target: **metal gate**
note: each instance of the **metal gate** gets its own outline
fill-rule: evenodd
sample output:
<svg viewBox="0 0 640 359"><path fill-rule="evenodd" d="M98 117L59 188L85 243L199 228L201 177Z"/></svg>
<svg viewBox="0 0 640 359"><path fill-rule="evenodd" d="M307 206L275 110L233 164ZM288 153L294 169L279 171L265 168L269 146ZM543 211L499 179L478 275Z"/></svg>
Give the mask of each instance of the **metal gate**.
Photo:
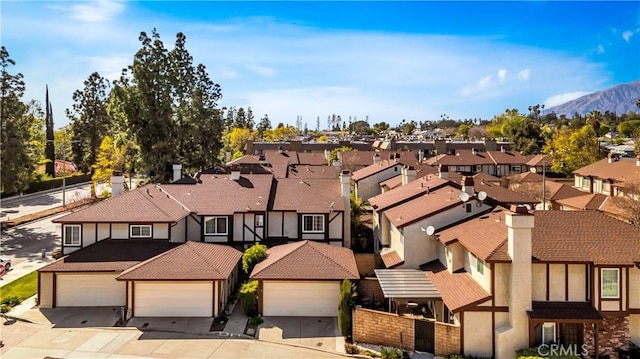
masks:
<svg viewBox="0 0 640 359"><path fill-rule="evenodd" d="M434 353L435 349L434 348L434 321L416 319L414 320L415 326L415 350L421 352Z"/></svg>

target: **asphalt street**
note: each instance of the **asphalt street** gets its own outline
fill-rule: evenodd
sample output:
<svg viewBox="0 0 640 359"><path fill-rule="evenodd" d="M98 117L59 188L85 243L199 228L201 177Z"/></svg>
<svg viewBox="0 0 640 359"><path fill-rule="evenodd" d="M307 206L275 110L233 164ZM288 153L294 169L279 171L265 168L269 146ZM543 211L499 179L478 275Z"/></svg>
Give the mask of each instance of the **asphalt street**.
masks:
<svg viewBox="0 0 640 359"><path fill-rule="evenodd" d="M58 189L54 191L48 191L35 193L22 196L15 196L0 200L0 221L8 220L22 216L54 208L62 206L62 189ZM65 191L65 202L68 203L89 197L90 195L90 184L83 184L75 186L68 186Z"/></svg>

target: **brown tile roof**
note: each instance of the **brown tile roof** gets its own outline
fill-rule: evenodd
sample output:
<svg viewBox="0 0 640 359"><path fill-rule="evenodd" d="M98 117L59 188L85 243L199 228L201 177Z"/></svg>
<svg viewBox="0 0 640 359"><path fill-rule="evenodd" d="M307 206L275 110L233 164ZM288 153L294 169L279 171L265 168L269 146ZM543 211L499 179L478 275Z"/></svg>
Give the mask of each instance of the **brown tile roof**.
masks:
<svg viewBox="0 0 640 359"><path fill-rule="evenodd" d="M448 242L456 239L468 250L483 260L488 260L507 239L507 228L505 224L505 210L499 207L489 213L454 226L437 233L441 242Z"/></svg>
<svg viewBox="0 0 640 359"><path fill-rule="evenodd" d="M342 197L341 184L337 178L331 179L303 178L301 179L291 178L277 180L272 210L279 211L296 211L299 213L329 213L333 211L344 211L346 206Z"/></svg>
<svg viewBox="0 0 640 359"><path fill-rule="evenodd" d="M298 159L298 163L304 165L328 165L328 161L325 157L323 152L311 152L313 153L297 152Z"/></svg>
<svg viewBox="0 0 640 359"><path fill-rule="evenodd" d="M574 197L558 200L556 202L562 205L574 208L580 210L596 210L600 209L608 197L602 194L587 194L580 196Z"/></svg>
<svg viewBox="0 0 640 359"><path fill-rule="evenodd" d="M480 172L472 176L474 179L476 184L477 183L481 183L482 181L487 182L500 182L501 180L500 178L486 173L484 172Z"/></svg>
<svg viewBox="0 0 640 359"><path fill-rule="evenodd" d="M263 153L266 162L272 165L279 164L298 164L298 153L294 151L284 151L281 153L277 150L264 150ZM227 163L227 165L240 164L260 164L259 155L246 155L234 160Z"/></svg>
<svg viewBox="0 0 640 359"><path fill-rule="evenodd" d="M525 164L530 161L532 156L524 156L518 152L512 151L504 151L506 152L498 151L488 151L487 153L495 164Z"/></svg>
<svg viewBox="0 0 640 359"><path fill-rule="evenodd" d="M379 154L381 160L388 160L391 153L396 153L400 154L400 162L406 165L416 165L418 162L414 154L410 151L388 151L355 151L341 152L338 154L342 166L362 168L374 164L373 157L376 153Z"/></svg>
<svg viewBox="0 0 640 359"><path fill-rule="evenodd" d="M106 239L76 251L38 270L42 272L120 272L154 256L177 247L179 243L173 243L163 240L147 240L143 239L129 240L116 240Z"/></svg>
<svg viewBox="0 0 640 359"><path fill-rule="evenodd" d="M413 167L416 169L416 178L423 177L429 174L436 175L438 171L435 167L427 165L418 165ZM379 185L388 187L390 189L394 189L402 185L402 175L398 175L380 183Z"/></svg>
<svg viewBox="0 0 640 359"><path fill-rule="evenodd" d="M381 258L386 268L393 268L404 263L404 261L395 250L393 251L389 251L381 255Z"/></svg>
<svg viewBox="0 0 640 359"><path fill-rule="evenodd" d="M427 276L436 287L446 305L452 312L456 312L462 310L466 307L482 303L490 299L491 295L484 290L481 285L474 280L468 273L464 272L449 273L447 270L435 273L433 272L426 272Z"/></svg>
<svg viewBox="0 0 640 359"><path fill-rule="evenodd" d="M508 240L505 239L500 246L498 246L494 252L485 260L488 262L494 262L507 263L512 261L512 259L509 254L508 251Z"/></svg>
<svg viewBox="0 0 640 359"><path fill-rule="evenodd" d="M226 280L237 265L243 253L230 246L199 242L189 241L173 249L156 256L127 269L116 278L120 280Z"/></svg>
<svg viewBox="0 0 640 359"><path fill-rule="evenodd" d="M451 186L443 186L426 194L386 210L385 214L392 224L397 228L401 228L424 218L462 203L458 196L461 191Z"/></svg>
<svg viewBox="0 0 640 359"><path fill-rule="evenodd" d="M460 166L467 166L485 164L494 164L493 159L485 152L476 152L475 154L469 150L462 150L453 155L449 155L445 154L441 155L438 155L427 160L424 162L430 165L437 165Z"/></svg>
<svg viewBox="0 0 640 359"><path fill-rule="evenodd" d="M276 280L280 279L291 280L327 280L360 279L359 274L353 253L350 249L312 241L301 241L273 247L269 249L267 259L257 264L250 275L250 279Z"/></svg>
<svg viewBox="0 0 640 359"><path fill-rule="evenodd" d="M432 191L448 184L448 180L440 178L432 174L419 177L415 180L403 186L398 187L394 189L371 198L367 201L378 211L383 211L391 207L398 205L407 200L425 194L427 190Z"/></svg>
<svg viewBox="0 0 640 359"><path fill-rule="evenodd" d="M518 183L531 182L542 182L543 177L541 174L533 172L527 171L528 172L523 172L518 174L514 174L506 177L512 182Z"/></svg>
<svg viewBox="0 0 640 359"><path fill-rule="evenodd" d="M540 261L559 262L592 262L597 265L631 265L640 262L640 229L631 225L596 211L537 211L535 215L535 225L532 235L532 256Z"/></svg>
<svg viewBox="0 0 640 359"><path fill-rule="evenodd" d="M126 192L121 195L104 200L96 204L86 208L59 218L53 221L54 223L107 222L146 223L157 222L176 222L185 217L189 214L189 209L184 207L185 203L181 204L154 185L149 184L138 188L134 190Z"/></svg>
<svg viewBox="0 0 640 359"><path fill-rule="evenodd" d="M622 182L636 180L640 180L640 166L637 166L635 160L618 160L608 163L608 159L604 159L574 171L573 173L582 176L590 176L602 179L611 179L617 182Z"/></svg>
<svg viewBox="0 0 640 359"><path fill-rule="evenodd" d="M500 202L508 205L513 204L534 204L540 202L533 198L523 194L513 191L509 189L496 184L492 184L485 182L484 184L476 182L474 185L474 191L477 193L483 191L487 193L488 197L492 198Z"/></svg>
<svg viewBox="0 0 640 359"><path fill-rule="evenodd" d="M304 178L302 179L313 178L336 179L338 176L338 172L334 167L326 165L292 165L288 167L287 178Z"/></svg>
<svg viewBox="0 0 640 359"><path fill-rule="evenodd" d="M379 164L372 164L368 166L358 170L354 172L352 178L354 181L358 181L373 175L380 172L396 166L398 167L398 173L400 173L400 169L403 165L402 163L393 161L386 160L382 160Z"/></svg>
<svg viewBox="0 0 640 359"><path fill-rule="evenodd" d="M546 156L538 154L531 157L529 161L525 164L530 167L543 166L544 163L547 166L552 163L552 159L548 156Z"/></svg>
<svg viewBox="0 0 640 359"><path fill-rule="evenodd" d="M581 322L590 321L601 322L603 319L599 312L589 302L554 302L532 301L532 310L527 313L531 319L548 320L552 321L559 320L575 320Z"/></svg>
<svg viewBox="0 0 640 359"><path fill-rule="evenodd" d="M202 183L191 185L163 185L162 187L179 201L187 206L192 211L201 215L231 215L237 212L266 211L273 180L272 175L242 175L238 181L231 180L231 174L217 175L203 174L200 178Z"/></svg>
<svg viewBox="0 0 640 359"><path fill-rule="evenodd" d="M546 196L549 200L553 201L557 201L562 199L585 195L584 192L567 185L558 182L550 181L545 181L545 186Z"/></svg>

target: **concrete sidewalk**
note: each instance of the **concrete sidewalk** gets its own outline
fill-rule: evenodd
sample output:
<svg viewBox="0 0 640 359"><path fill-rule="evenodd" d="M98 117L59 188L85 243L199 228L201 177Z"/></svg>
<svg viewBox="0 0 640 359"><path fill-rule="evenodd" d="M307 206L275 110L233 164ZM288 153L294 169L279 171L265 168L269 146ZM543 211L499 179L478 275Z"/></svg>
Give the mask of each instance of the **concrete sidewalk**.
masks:
<svg viewBox="0 0 640 359"><path fill-rule="evenodd" d="M224 328L224 332L238 334L243 334L247 323L248 318L245 314L243 309L239 302L239 299L235 299L237 300L232 304L232 313L227 322Z"/></svg>
<svg viewBox="0 0 640 359"><path fill-rule="evenodd" d="M25 261L11 267L9 271L4 274L0 279L0 288L30 273L35 270L39 269L52 262L56 260L50 256L50 253L46 253L45 258L34 261Z"/></svg>

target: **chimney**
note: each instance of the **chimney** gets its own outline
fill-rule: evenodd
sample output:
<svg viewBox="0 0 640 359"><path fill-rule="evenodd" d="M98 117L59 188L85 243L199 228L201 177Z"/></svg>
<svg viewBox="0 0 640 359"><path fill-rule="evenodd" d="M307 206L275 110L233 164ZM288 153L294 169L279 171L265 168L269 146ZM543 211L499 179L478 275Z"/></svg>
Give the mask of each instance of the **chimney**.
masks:
<svg viewBox="0 0 640 359"><path fill-rule="evenodd" d="M443 179L447 179L448 177L448 165L440 165L439 172L439 178Z"/></svg>
<svg viewBox="0 0 640 359"><path fill-rule="evenodd" d="M422 163L424 160L424 151L425 150L422 149L418 150L418 159L419 163Z"/></svg>
<svg viewBox="0 0 640 359"><path fill-rule="evenodd" d="M344 247L351 248L351 201L350 197L351 193L350 187L351 183L351 173L347 170L343 170L340 174L341 192L344 202L345 209L344 218L345 218L344 223L343 237L344 239Z"/></svg>
<svg viewBox="0 0 640 359"><path fill-rule="evenodd" d="M379 153L375 153L373 156L373 163L376 164L380 164L381 160L381 157Z"/></svg>
<svg viewBox="0 0 640 359"><path fill-rule="evenodd" d="M329 149L325 149L324 152L324 157L327 162L328 163L329 163L330 155L331 151Z"/></svg>
<svg viewBox="0 0 640 359"><path fill-rule="evenodd" d="M405 166L404 168L403 166L402 177L402 185L404 185L414 180L415 180L417 173L416 169L412 166Z"/></svg>
<svg viewBox="0 0 640 359"><path fill-rule="evenodd" d="M240 178L241 173L239 165L233 165L231 168L231 179L235 181L238 181Z"/></svg>
<svg viewBox="0 0 640 359"><path fill-rule="evenodd" d="M531 310L532 290L532 231L534 227L534 216L528 211L526 207L513 205L510 211L505 212L505 221L508 231L508 253L512 260L510 275L509 304L509 321L512 328L527 328L528 324L528 320L527 311ZM528 334L525 329L518 338L514 337L515 345L521 347L527 344L528 338Z"/></svg>
<svg viewBox="0 0 640 359"><path fill-rule="evenodd" d="M501 152L505 153L506 151L505 147L503 146L501 146L501 150L500 148Z"/></svg>
<svg viewBox="0 0 640 359"><path fill-rule="evenodd" d="M474 195L474 181L473 177L469 176L464 176L461 181L462 187L462 191L472 196Z"/></svg>
<svg viewBox="0 0 640 359"><path fill-rule="evenodd" d="M266 165L267 164L266 157L264 154L260 154L262 155L259 155L258 159L260 164L262 165Z"/></svg>
<svg viewBox="0 0 640 359"><path fill-rule="evenodd" d="M173 171L173 182L180 180L182 177L182 164L178 163L174 163L172 167Z"/></svg>
<svg viewBox="0 0 640 359"><path fill-rule="evenodd" d="M225 154L225 163L227 163L231 161L231 153L230 151L226 151Z"/></svg>
<svg viewBox="0 0 640 359"><path fill-rule="evenodd" d="M609 153L608 156L608 163L611 163L615 162L616 159L614 158L616 157L613 153Z"/></svg>
<svg viewBox="0 0 640 359"><path fill-rule="evenodd" d="M111 188L111 197L115 197L123 193L124 189L124 180L125 182L124 174L119 171L114 171L111 177L110 176Z"/></svg>
<svg viewBox="0 0 640 359"><path fill-rule="evenodd" d="M472 153L473 155L477 155L477 150L474 148L472 148Z"/></svg>
<svg viewBox="0 0 640 359"><path fill-rule="evenodd" d="M394 163L399 163L400 158L400 154L399 153L395 153L393 156L395 157L393 159Z"/></svg>
<svg viewBox="0 0 640 359"><path fill-rule="evenodd" d="M338 159L334 159L336 160L333 160L332 164L331 164L335 171L336 176L338 176L340 173L341 167L341 163Z"/></svg>
<svg viewBox="0 0 640 359"><path fill-rule="evenodd" d="M640 167L640 154L636 159L636 166Z"/></svg>
<svg viewBox="0 0 640 359"><path fill-rule="evenodd" d="M278 146L278 150L277 148L279 154L283 154L284 152L284 148L283 150L282 146Z"/></svg>

